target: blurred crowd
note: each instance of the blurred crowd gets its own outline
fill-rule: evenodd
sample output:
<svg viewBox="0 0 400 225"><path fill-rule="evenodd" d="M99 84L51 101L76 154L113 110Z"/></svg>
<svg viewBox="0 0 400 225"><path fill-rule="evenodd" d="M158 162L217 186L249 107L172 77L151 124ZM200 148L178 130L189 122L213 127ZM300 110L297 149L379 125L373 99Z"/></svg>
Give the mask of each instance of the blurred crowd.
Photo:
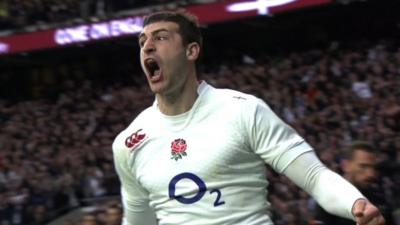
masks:
<svg viewBox="0 0 400 225"><path fill-rule="evenodd" d="M67 219L62 222L61 225L122 225L122 209L120 203L112 200L106 202L101 204L97 204L96 206L92 207L85 208L83 214L77 217L75 215L73 219Z"/></svg>
<svg viewBox="0 0 400 225"><path fill-rule="evenodd" d="M92 89L90 81L78 83L71 80L64 83L61 93L55 102L50 102L43 100L20 102L16 104L10 104L0 101L0 118L2 130L0 136L0 211L1 225L8 224L42 224L45 220L73 207L79 206L81 199L119 194L119 183L114 170L110 146L115 135L124 128L144 105L137 104L141 98L149 99L149 95L144 96L139 93L149 93L141 90L145 87L139 87L121 90L109 87L110 91L102 92Z"/></svg>
<svg viewBox="0 0 400 225"><path fill-rule="evenodd" d="M381 154L379 158L381 172L376 184L384 195L387 204L394 209L400 209L400 169L400 89L400 48L397 44L381 42L365 48L342 48L337 46L332 48L289 53L276 57L243 55L243 58L203 67L202 79L217 87L234 89L253 94L265 100L278 115L297 130L315 149L322 161L330 168L342 174L340 164L348 144L355 140L368 140L377 147ZM42 224L66 210L82 205L82 199L119 194L119 183L113 167L111 144L115 136L130 123L141 110L150 105L154 99L142 75L137 73L132 85L126 86L116 83L98 87L93 80L84 79L63 81L53 99L44 98L37 100L15 102L0 98L0 225L30 225ZM268 169L271 208L275 225L313 225L315 201L285 178ZM89 213L77 221L67 221L64 225L107 225L107 208L113 210L120 216L118 203L94 213Z"/></svg>
<svg viewBox="0 0 400 225"><path fill-rule="evenodd" d="M24 28L22 27L33 25L42 25L52 23L60 23L73 22L77 20L76 22L82 22L82 19L87 20L91 18L104 19L111 16L119 11L133 9L147 6L171 3L172 2L179 2L183 4L190 2L185 0L178 1L156 0L75 0L8 0L4 1L0 1L0 30Z"/></svg>

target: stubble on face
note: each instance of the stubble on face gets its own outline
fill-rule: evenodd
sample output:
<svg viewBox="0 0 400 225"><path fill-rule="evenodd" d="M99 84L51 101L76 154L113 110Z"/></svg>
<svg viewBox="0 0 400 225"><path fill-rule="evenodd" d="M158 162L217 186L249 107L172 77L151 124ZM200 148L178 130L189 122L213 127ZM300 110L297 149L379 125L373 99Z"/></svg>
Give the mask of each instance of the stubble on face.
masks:
<svg viewBox="0 0 400 225"><path fill-rule="evenodd" d="M351 178L351 182L355 184L357 186L363 188L368 188L373 184L375 180L377 175L376 166L376 156L373 154L360 150L356 150L354 153L353 158L349 161L351 168L350 172Z"/></svg>

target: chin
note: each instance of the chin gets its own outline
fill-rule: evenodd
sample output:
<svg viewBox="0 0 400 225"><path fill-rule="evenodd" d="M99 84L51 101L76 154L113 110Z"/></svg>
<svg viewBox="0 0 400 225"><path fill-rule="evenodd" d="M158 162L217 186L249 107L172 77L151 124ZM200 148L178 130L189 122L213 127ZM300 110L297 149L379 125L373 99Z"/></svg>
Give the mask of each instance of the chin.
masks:
<svg viewBox="0 0 400 225"><path fill-rule="evenodd" d="M366 182L359 184L360 189L361 188L363 188L367 189L372 187L373 185L373 183L364 183Z"/></svg>
<svg viewBox="0 0 400 225"><path fill-rule="evenodd" d="M161 85L157 84L150 84L150 88L153 93L156 94L163 94L161 93L165 92L165 88Z"/></svg>

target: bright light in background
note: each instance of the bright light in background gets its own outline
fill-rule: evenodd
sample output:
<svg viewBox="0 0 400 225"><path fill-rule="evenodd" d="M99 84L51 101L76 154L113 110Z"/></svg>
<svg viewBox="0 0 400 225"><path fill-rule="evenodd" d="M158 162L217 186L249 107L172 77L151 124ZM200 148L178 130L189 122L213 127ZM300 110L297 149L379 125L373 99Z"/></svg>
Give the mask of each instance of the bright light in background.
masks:
<svg viewBox="0 0 400 225"><path fill-rule="evenodd" d="M227 6L227 11L232 12L238 12L254 10L258 10L258 14L263 15L267 15L268 13L268 8L282 5L290 3L295 1L297 0L257 0L255 1L251 1L238 3L234 3Z"/></svg>
<svg viewBox="0 0 400 225"><path fill-rule="evenodd" d="M9 45L5 43L0 42L0 54L5 53L7 53L9 50Z"/></svg>

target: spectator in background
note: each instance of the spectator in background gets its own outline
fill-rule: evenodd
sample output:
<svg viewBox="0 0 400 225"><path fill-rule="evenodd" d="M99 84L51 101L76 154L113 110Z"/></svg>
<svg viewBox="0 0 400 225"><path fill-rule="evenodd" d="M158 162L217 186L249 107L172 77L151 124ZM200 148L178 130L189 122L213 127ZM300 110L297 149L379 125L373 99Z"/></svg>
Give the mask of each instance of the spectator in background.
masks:
<svg viewBox="0 0 400 225"><path fill-rule="evenodd" d="M368 99L372 97L372 93L369 85L365 80L360 78L361 76L354 74L352 74L351 77L353 82L352 83L352 89L357 95L359 97L363 99Z"/></svg>
<svg viewBox="0 0 400 225"><path fill-rule="evenodd" d="M383 191L377 182L379 177L377 168L379 161L379 153L376 148L367 142L361 141L354 141L349 147L342 162L341 166L344 173L343 176L360 190L365 197L366 197L381 210L386 220L386 225L393 225L392 212L390 205L386 201ZM318 224L331 225L354 225L353 221L332 215L328 213L319 206L316 209L316 219Z"/></svg>
<svg viewBox="0 0 400 225"><path fill-rule="evenodd" d="M38 206L33 207L32 212L32 219L30 224L33 225L40 225L45 223L48 217L47 212L48 214L46 207L42 205L38 205Z"/></svg>
<svg viewBox="0 0 400 225"><path fill-rule="evenodd" d="M84 215L81 221L80 225L96 225L98 224L96 218L96 216L92 214L87 214L85 215Z"/></svg>
<svg viewBox="0 0 400 225"><path fill-rule="evenodd" d="M106 218L105 225L120 225L122 221L122 213L120 208L116 206L112 206L106 209Z"/></svg>

